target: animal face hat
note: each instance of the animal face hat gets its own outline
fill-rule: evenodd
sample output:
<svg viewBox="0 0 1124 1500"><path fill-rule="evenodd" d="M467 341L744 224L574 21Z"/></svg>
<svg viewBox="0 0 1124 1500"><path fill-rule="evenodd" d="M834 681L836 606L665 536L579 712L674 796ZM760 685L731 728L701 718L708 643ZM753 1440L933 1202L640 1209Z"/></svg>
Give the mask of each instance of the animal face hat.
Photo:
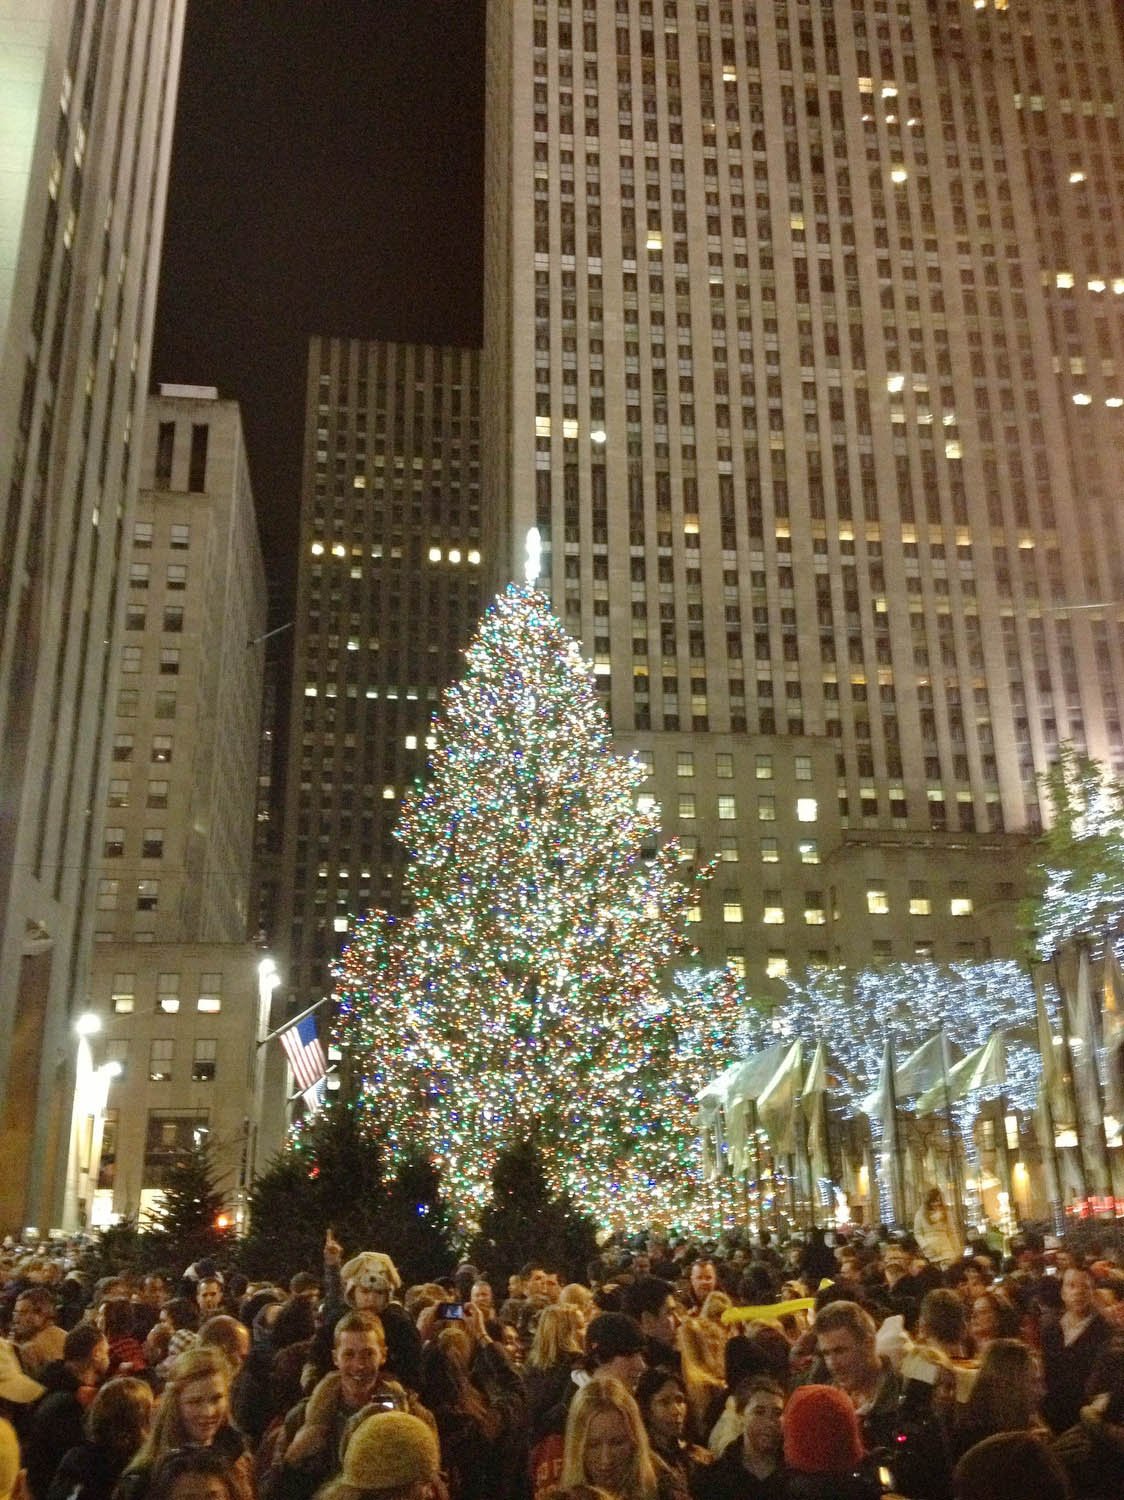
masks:
<svg viewBox="0 0 1124 1500"><path fill-rule="evenodd" d="M371 1291L384 1293L388 1296L401 1287L401 1279L390 1257L381 1252L363 1252L355 1256L341 1267L341 1278L347 1300L352 1301L355 1290L361 1288Z"/></svg>

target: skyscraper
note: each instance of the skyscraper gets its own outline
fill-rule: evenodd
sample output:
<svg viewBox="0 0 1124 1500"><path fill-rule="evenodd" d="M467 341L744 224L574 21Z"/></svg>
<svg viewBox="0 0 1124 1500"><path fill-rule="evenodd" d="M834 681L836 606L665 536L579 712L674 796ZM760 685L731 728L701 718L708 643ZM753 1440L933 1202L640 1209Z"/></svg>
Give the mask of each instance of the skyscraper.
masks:
<svg viewBox="0 0 1124 1500"><path fill-rule="evenodd" d="M5 156L0 182L0 715L0 1153L7 1166L0 1187L0 1222L6 1228L57 1223L62 1204L75 1050L71 1021L83 1005L82 982L88 964L111 661L124 598L121 581L139 457L185 0L4 0L0 7L0 114Z"/></svg>
<svg viewBox="0 0 1124 1500"><path fill-rule="evenodd" d="M346 937L353 917L373 907L399 910L405 851L392 835L402 793L425 766L429 727L443 687L457 675L460 649L468 643L482 606L479 429L479 353L474 350L314 337L310 345L281 893L282 975L302 1009L330 990L329 961Z"/></svg>
<svg viewBox="0 0 1124 1500"><path fill-rule="evenodd" d="M255 1045L269 1020L259 1003L259 966L265 955L250 939L267 591L239 407L209 387L163 385L146 411L139 497L127 544L125 627L116 652L109 775L97 876L93 964L89 984L89 1009L102 1023L92 1056L119 1069L81 1118L104 1116L102 1159L71 1175L78 1217L105 1223L108 1213L145 1212L162 1188L164 1172L197 1137L209 1141L218 1175L233 1194L263 1109ZM281 1078L275 1087L272 1145L280 1140ZM268 1059L281 1072L279 1048Z"/></svg>
<svg viewBox="0 0 1124 1500"><path fill-rule="evenodd" d="M619 743L646 756L668 826L719 867L694 929L709 958L731 957L756 992L804 962L979 957L1012 953L1024 847L1042 819L1036 779L1066 739L1124 770L1120 706L1124 605L1119 479L1124 413L1124 53L1117 9L1087 0L1009 7L1004 0L597 0L532 0L488 6L483 400L485 553L498 576L517 574L524 532L537 523L547 544L545 586L593 661Z"/></svg>

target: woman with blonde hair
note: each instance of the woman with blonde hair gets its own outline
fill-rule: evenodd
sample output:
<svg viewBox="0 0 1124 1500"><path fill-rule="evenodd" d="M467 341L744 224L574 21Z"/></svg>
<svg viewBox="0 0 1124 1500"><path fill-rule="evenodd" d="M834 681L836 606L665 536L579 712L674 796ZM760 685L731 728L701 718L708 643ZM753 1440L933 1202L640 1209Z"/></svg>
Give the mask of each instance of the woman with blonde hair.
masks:
<svg viewBox="0 0 1124 1500"><path fill-rule="evenodd" d="M636 1401L618 1380L601 1377L590 1380L578 1393L570 1407L565 1430L561 1482L563 1488L587 1485L602 1488L614 1500L686 1500L688 1492L680 1477L654 1458Z"/></svg>
<svg viewBox="0 0 1124 1500"><path fill-rule="evenodd" d="M583 1358L584 1328L581 1314L576 1307L559 1303L542 1310L523 1370L524 1388L527 1400L532 1445L542 1439L552 1427L554 1413L572 1389L572 1374Z"/></svg>
<svg viewBox="0 0 1124 1500"><path fill-rule="evenodd" d="M722 1412L726 1400L725 1367L726 1336L722 1328L709 1320L700 1317L685 1320L679 1330L679 1346L682 1374L687 1396L689 1415L687 1435L694 1443L705 1445L714 1426Z"/></svg>
<svg viewBox="0 0 1124 1500"><path fill-rule="evenodd" d="M1034 1351L1021 1341L1013 1338L997 1338L989 1343L968 1399L960 1411L954 1438L957 1455L962 1454L977 1443L1000 1432L1046 1432L1038 1412L1043 1389L1040 1369Z"/></svg>
<svg viewBox="0 0 1124 1500"><path fill-rule="evenodd" d="M542 1309L526 1361L527 1369L548 1370L565 1361L567 1355L582 1354L582 1338L583 1322L580 1310L571 1304L558 1303Z"/></svg>
<svg viewBox="0 0 1124 1500"><path fill-rule="evenodd" d="M230 1366L221 1351L215 1346L195 1346L176 1359L148 1435L116 1487L115 1500L145 1500L151 1489L154 1474L164 1457L172 1451L189 1447L211 1449L228 1463L236 1491L247 1500L253 1498L252 1465L243 1437L231 1423L229 1408Z"/></svg>
<svg viewBox="0 0 1124 1500"><path fill-rule="evenodd" d="M595 1310L593 1294L589 1288L579 1283L569 1283L560 1291L558 1306L574 1307L579 1311L583 1325L588 1322Z"/></svg>

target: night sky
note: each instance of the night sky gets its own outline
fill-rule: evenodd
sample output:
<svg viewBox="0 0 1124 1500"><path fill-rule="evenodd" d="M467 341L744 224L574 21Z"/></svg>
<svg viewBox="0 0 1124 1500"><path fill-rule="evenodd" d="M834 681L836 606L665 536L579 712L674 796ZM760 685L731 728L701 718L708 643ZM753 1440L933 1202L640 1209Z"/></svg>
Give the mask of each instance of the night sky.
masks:
<svg viewBox="0 0 1124 1500"><path fill-rule="evenodd" d="M151 380L218 385L221 395L241 401L269 576L291 587L299 492L307 338L312 333L469 344L480 342L484 0L189 0Z"/></svg>

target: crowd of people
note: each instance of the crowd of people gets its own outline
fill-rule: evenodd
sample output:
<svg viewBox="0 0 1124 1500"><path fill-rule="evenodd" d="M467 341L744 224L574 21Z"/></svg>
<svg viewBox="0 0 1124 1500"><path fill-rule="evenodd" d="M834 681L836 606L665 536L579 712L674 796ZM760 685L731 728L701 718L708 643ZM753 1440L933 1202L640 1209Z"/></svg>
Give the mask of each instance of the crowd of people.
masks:
<svg viewBox="0 0 1124 1500"><path fill-rule="evenodd" d="M652 1235L609 1242L581 1280L568 1281L545 1255L502 1281L467 1263L440 1281L406 1285L388 1255L370 1250L348 1256L329 1230L321 1264L281 1282L253 1283L206 1260L172 1274L89 1279L63 1255L7 1252L0 1264L0 1500L631 1500L1022 1500L1117 1500L1124 1495L1124 1273L1112 1252L1082 1257L1029 1235L1002 1250L980 1241L960 1250L938 1193L911 1234L826 1235L821 1229L776 1247L767 1231L709 1242Z"/></svg>

